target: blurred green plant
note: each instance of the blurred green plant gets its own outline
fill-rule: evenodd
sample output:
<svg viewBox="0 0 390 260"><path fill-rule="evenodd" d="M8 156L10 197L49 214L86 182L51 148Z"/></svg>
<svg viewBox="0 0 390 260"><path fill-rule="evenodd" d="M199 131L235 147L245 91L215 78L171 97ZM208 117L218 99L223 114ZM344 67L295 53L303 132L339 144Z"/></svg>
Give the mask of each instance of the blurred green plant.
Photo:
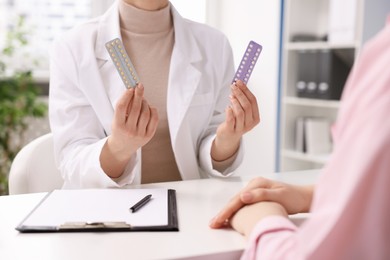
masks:
<svg viewBox="0 0 390 260"><path fill-rule="evenodd" d="M29 31L25 24L25 18L19 17L17 22L7 33L6 41L0 53L0 195L4 195L8 194L8 176L12 161L24 144L24 136L28 126L26 120L30 117L44 117L47 112L47 104L38 100L40 89L38 85L33 80L31 68L27 69L11 69L7 68L8 62L15 58L15 53L28 46L29 42L28 39Z"/></svg>

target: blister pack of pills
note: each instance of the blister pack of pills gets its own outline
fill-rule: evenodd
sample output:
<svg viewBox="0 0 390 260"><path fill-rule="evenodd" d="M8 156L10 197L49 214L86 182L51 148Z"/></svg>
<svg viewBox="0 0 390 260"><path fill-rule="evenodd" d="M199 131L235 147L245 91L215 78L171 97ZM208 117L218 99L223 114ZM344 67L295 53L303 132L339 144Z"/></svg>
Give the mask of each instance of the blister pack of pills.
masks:
<svg viewBox="0 0 390 260"><path fill-rule="evenodd" d="M139 82L139 78L133 65L127 53L126 52L123 44L119 38L116 38L106 43L106 48L109 53L112 60L126 88L135 87Z"/></svg>
<svg viewBox="0 0 390 260"><path fill-rule="evenodd" d="M262 50L262 46L254 41L250 41L248 45L241 61L236 72L234 77L232 81L232 83L237 82L235 81L240 80L247 84L252 73L255 65L259 57Z"/></svg>

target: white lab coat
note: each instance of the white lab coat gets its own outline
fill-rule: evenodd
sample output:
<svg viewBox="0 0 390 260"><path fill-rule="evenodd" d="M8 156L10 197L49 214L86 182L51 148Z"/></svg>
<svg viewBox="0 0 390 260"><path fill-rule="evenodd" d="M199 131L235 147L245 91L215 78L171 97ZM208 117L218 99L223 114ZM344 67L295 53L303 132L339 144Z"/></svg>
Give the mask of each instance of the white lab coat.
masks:
<svg viewBox="0 0 390 260"><path fill-rule="evenodd" d="M103 146L110 132L116 103L125 90L124 86L105 48L105 43L117 37L121 39L117 1L104 15L75 28L53 42L51 51L49 113L51 128L54 138L54 147L56 161L65 181L64 188L117 187L130 184L139 184L141 177L141 148L130 160L122 176L114 180L108 177L101 168L99 157ZM236 158L230 167L221 173L213 169L210 152L216 129L225 119L225 109L229 104L230 83L234 74L233 58L231 48L225 35L207 26L183 19L171 4L174 25L175 42L171 59L167 98L167 111L172 145L175 157L182 179L187 180L214 176L227 177L241 164L243 149L241 145Z"/></svg>

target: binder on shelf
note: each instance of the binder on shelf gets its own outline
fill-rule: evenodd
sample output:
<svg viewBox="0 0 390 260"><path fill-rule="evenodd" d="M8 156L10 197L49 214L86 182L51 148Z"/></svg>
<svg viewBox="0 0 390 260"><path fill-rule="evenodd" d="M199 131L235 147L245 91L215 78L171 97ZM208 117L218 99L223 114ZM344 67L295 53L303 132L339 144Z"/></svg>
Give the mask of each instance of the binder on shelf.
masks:
<svg viewBox="0 0 390 260"><path fill-rule="evenodd" d="M298 97L335 100L339 100L345 83L349 74L351 67L335 50L312 50L308 51L298 51L298 73L296 85L296 94Z"/></svg>
<svg viewBox="0 0 390 260"><path fill-rule="evenodd" d="M330 133L330 123L326 118L322 118L318 117L319 118L306 118L305 121L304 134L305 132L305 141L306 153L311 154L329 154L332 149L332 145Z"/></svg>
<svg viewBox="0 0 390 260"><path fill-rule="evenodd" d="M318 52L318 67L318 86L317 93L316 97L320 99L326 99L339 100L350 70L350 66L338 55L334 51L330 50L322 50Z"/></svg>
<svg viewBox="0 0 390 260"><path fill-rule="evenodd" d="M176 201L176 192L172 189L85 189L83 190L55 190L49 193L42 200L25 218L15 229L21 232L86 232L90 231L94 232L137 231L179 231ZM135 213L129 209L142 198L150 194L152 199Z"/></svg>
<svg viewBox="0 0 390 260"><path fill-rule="evenodd" d="M298 52L298 62L297 66L298 72L296 86L296 93L298 97L312 98L315 97L317 86L317 58L316 51L312 50L303 50Z"/></svg>
<svg viewBox="0 0 390 260"><path fill-rule="evenodd" d="M295 150L298 152L304 153L306 151L305 142L305 131L304 133L305 125L305 118L303 117L298 117L295 122Z"/></svg>

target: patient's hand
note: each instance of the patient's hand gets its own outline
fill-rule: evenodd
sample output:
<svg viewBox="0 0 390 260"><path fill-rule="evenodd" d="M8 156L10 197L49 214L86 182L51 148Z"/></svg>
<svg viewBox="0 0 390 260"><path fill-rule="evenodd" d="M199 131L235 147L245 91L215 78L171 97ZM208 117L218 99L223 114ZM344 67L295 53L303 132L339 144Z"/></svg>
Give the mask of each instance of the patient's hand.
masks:
<svg viewBox="0 0 390 260"><path fill-rule="evenodd" d="M251 204L264 201L275 202L283 206L288 214L293 214L297 213L308 212L310 207L314 186L300 186L283 183L259 177L250 181L248 185L243 190L233 197L227 205L211 220L210 225L211 228L222 228L232 216L239 210L248 204Z"/></svg>
<svg viewBox="0 0 390 260"><path fill-rule="evenodd" d="M230 225L238 232L244 235L248 238L256 224L264 218L270 216L280 216L287 217L288 215L285 209L280 204L273 202L268 202L258 202L253 204L247 205L237 211L235 215L230 219Z"/></svg>

